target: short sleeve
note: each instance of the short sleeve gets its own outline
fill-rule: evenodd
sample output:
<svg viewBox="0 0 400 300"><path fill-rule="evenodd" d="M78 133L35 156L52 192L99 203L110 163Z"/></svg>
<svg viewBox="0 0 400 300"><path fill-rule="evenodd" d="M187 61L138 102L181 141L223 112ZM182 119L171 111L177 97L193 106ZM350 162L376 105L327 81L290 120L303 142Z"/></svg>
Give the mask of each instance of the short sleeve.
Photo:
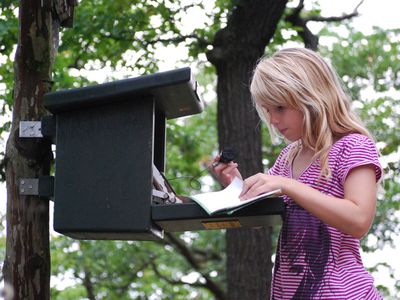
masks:
<svg viewBox="0 0 400 300"><path fill-rule="evenodd" d="M379 161L379 155L376 147L373 141L369 137L358 134L353 134L348 137L343 143L343 151L339 165L338 171L339 181L343 184L349 173L353 169L357 167L368 165L374 166L375 170L376 182L378 182L382 175L382 169L381 165Z"/></svg>

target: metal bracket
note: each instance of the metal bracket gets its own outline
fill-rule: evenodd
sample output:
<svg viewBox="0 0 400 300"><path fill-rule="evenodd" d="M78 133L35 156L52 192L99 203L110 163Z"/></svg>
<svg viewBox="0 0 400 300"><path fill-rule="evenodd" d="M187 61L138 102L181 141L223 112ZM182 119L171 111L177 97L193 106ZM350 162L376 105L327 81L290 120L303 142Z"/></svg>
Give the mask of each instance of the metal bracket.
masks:
<svg viewBox="0 0 400 300"><path fill-rule="evenodd" d="M155 197L165 200L169 198L169 197L168 193L153 189L152 191L152 195Z"/></svg>
<svg viewBox="0 0 400 300"><path fill-rule="evenodd" d="M177 201L177 199L174 194L154 189L152 190L153 202L155 204L167 204L176 203Z"/></svg>
<svg viewBox="0 0 400 300"><path fill-rule="evenodd" d="M54 177L52 176L41 176L38 178L24 178L20 179L19 189L20 195L24 195L26 196L30 195L50 198L54 196Z"/></svg>
<svg viewBox="0 0 400 300"><path fill-rule="evenodd" d="M54 138L56 130L55 121L55 117L51 115L47 116L44 116L41 121L20 121L19 132L19 137L26 138L38 138L49 137Z"/></svg>
<svg viewBox="0 0 400 300"><path fill-rule="evenodd" d="M30 138L42 138L43 136L41 132L41 121L20 121L19 132L19 137Z"/></svg>
<svg viewBox="0 0 400 300"><path fill-rule="evenodd" d="M152 191L152 195L153 203L156 204L164 204L168 198L169 197L168 193L164 192L154 189Z"/></svg>
<svg viewBox="0 0 400 300"><path fill-rule="evenodd" d="M161 191L154 189L152 190L153 202L156 204L167 204L176 203L177 201L177 199L173 193L170 193Z"/></svg>

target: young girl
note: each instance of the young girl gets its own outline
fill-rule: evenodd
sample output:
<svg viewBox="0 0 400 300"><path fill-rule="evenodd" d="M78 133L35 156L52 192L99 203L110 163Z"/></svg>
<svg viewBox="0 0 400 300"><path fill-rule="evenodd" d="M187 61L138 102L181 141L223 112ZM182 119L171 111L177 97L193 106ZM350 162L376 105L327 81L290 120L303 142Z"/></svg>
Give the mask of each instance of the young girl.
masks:
<svg viewBox="0 0 400 300"><path fill-rule="evenodd" d="M294 48L278 51L273 57L262 59L255 69L250 89L258 113L268 126L272 137L276 134L283 136L290 143L281 153L267 174L257 174L245 179L241 199L246 199L274 189L281 189L286 206L286 214L278 242L271 295L271 299L383 299L374 286L372 276L365 270L359 252L359 241L368 231L375 215L377 184L382 174L375 145L370 134L351 110L349 98L344 91L335 72L319 55L311 50ZM229 184L235 176L241 177L235 162L227 164L215 164L213 170L223 185Z"/></svg>

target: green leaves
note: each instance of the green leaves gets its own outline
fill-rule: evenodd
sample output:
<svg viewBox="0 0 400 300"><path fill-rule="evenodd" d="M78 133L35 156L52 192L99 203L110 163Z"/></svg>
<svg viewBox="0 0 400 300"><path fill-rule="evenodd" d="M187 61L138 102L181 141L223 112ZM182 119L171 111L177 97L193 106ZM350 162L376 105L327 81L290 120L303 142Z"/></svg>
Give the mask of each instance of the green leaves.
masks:
<svg viewBox="0 0 400 300"><path fill-rule="evenodd" d="M337 41L330 46L321 48L321 53L330 58L352 95L354 105L363 121L375 137L382 155L381 161L384 168L384 179L382 183L383 189L379 196L378 207L375 220L370 233L378 238L378 242L373 247L363 244L364 251L371 251L393 241L393 237L400 234L399 218L396 213L400 207L400 163L399 159L400 145L398 130L400 123L399 115L400 111L400 93L398 93L399 84L400 64L398 57L400 46L398 42L400 38L400 30L385 30L375 27L373 33L366 35L353 29L348 26L349 36L344 38L332 32L328 34Z"/></svg>
<svg viewBox="0 0 400 300"><path fill-rule="evenodd" d="M178 194L187 194L198 193L202 185L202 178L208 175L207 168L213 158L213 156L217 154L218 148L216 128L216 106L214 102L213 104L207 107L203 113L186 119L169 121L167 128L167 163L166 167L167 173L167 177Z"/></svg>
<svg viewBox="0 0 400 300"><path fill-rule="evenodd" d="M168 243L164 241L159 242L99 241L77 241L62 237L53 237L51 244L52 252L52 267L53 277L53 285L60 282L65 274L71 274L70 285L60 291L55 285L52 291L52 299L75 299L87 297L91 288L97 299L147 299L158 295L156 299L193 299L198 296L202 299L211 297L206 290L197 290L192 288L189 283L197 282L201 287L204 283L201 274L221 274L223 267L224 257L221 249L223 240L217 234L210 232L181 234L186 242L180 241L188 249L200 266L197 273L193 271L193 267L184 255L177 255L179 252L173 242ZM223 280L222 276L219 280Z"/></svg>
<svg viewBox="0 0 400 300"><path fill-rule="evenodd" d="M78 69L89 67L88 62L93 61L97 62L97 69L101 68L108 64L114 69L123 67L143 73L153 72L157 70L157 63L154 56L157 49L162 46L186 44L191 55L197 55L204 51L210 37L210 30L195 29L193 33L183 34L181 32L187 22L185 7L173 1L132 1L122 0L105 2L99 1L82 1L77 9L74 21L74 28L64 30L59 56L68 58L68 66ZM140 54L128 60L124 56L133 52ZM189 6L190 8L197 7L202 8L201 2ZM215 31L218 27L218 23L213 23Z"/></svg>

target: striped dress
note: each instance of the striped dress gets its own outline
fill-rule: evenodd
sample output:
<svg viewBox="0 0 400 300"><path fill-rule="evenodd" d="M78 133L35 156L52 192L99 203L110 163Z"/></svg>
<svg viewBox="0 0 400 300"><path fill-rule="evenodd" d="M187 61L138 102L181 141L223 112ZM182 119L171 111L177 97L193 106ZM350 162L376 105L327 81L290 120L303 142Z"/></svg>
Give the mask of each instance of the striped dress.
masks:
<svg viewBox="0 0 400 300"><path fill-rule="evenodd" d="M273 300L290 299L306 299L341 300L359 299L370 300L383 298L374 286L373 278L365 269L361 260L359 240L334 228L327 225L296 204L293 200L285 195L286 214L279 238L275 262L271 296ZM372 164L375 168L377 182L382 174L377 151L373 141L367 137L359 134L349 134L338 141L333 145L329 153L329 165L332 175L329 179L319 177L321 169L317 160L309 165L298 178L298 180L326 194L339 198L343 198L344 194L343 184L350 170L358 166ZM269 170L269 174L292 178L291 165L284 159L293 144L283 149L273 167Z"/></svg>

